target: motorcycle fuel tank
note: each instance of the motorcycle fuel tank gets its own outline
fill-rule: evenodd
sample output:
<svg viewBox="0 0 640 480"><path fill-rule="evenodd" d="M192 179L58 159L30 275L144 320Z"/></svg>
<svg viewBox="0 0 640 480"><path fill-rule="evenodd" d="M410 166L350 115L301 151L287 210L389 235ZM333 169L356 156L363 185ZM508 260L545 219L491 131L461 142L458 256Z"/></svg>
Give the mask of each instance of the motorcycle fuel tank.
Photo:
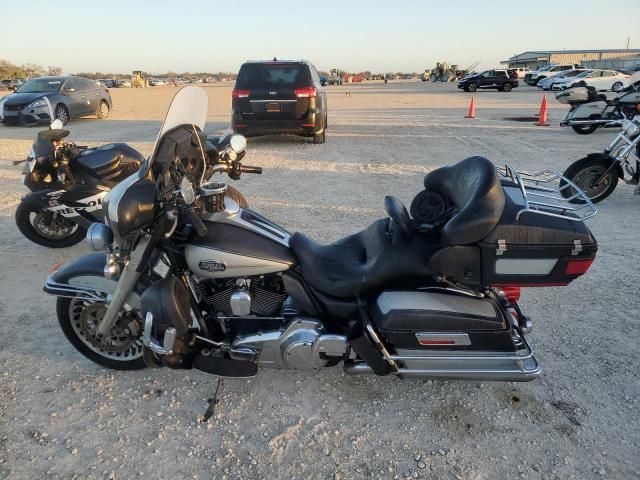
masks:
<svg viewBox="0 0 640 480"><path fill-rule="evenodd" d="M295 263L295 258L286 246L268 237L269 231L262 232L259 227L249 228L233 224L204 221L208 231L205 237L196 239L185 247L185 256L191 271L201 278L221 278L248 277L286 271Z"/></svg>

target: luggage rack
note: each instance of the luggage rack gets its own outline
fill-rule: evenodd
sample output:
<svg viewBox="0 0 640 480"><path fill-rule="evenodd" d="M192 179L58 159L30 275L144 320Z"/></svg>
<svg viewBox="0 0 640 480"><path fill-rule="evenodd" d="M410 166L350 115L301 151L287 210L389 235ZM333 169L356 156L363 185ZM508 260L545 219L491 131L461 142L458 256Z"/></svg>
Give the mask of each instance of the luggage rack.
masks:
<svg viewBox="0 0 640 480"><path fill-rule="evenodd" d="M522 213L531 213L576 221L583 221L596 215L597 210L593 203L585 193L571 181L555 170L549 169L534 173L526 172L519 172L506 162L504 168L497 168L500 175L514 184L522 195L524 206L516 215L517 221ZM572 188L575 193L566 199L562 193ZM580 203L570 203L575 200Z"/></svg>

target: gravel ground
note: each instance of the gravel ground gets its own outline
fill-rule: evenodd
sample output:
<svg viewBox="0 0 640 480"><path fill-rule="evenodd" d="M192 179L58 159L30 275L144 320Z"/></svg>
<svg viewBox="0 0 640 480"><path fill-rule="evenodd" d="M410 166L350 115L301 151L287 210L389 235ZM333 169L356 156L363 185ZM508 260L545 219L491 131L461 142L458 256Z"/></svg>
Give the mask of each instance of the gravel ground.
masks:
<svg viewBox="0 0 640 480"><path fill-rule="evenodd" d="M565 288L526 289L521 304L534 320L534 332L529 338L545 370L541 378L530 384L428 381L346 376L338 367L315 374L262 370L254 380L225 380L216 417L206 424L199 423L216 378L194 371L151 370L135 372L106 372L73 350L56 324L55 299L40 291L50 265L88 252L84 244L58 252L29 243L16 229L12 216L23 189L19 168L9 162L24 157L38 128L0 128L0 400L0 479L259 478L425 478L454 480L497 479L640 479L640 368L634 334L639 322L637 259L640 253L637 214L639 204L631 186L621 185L589 223L601 245L597 260L587 275ZM470 95L457 91L452 84L393 83L329 87L330 125L326 145L317 146L296 137L251 138L246 163L265 167L263 176L246 176L237 184L258 210L292 230L301 230L322 241L331 241L361 229L383 214L382 197L390 192L409 203L428 171L476 154L531 170L552 166L560 169L589 152L601 150L616 132L608 129L583 138L557 125L566 108L550 99L550 128L505 119L536 114L542 97L538 90L523 86L511 93L477 92L477 119L464 119ZM174 89L113 90L115 108L109 120L83 119L71 123L72 139L81 145L127 140L147 155ZM209 131L220 131L229 122L230 86L210 86Z"/></svg>

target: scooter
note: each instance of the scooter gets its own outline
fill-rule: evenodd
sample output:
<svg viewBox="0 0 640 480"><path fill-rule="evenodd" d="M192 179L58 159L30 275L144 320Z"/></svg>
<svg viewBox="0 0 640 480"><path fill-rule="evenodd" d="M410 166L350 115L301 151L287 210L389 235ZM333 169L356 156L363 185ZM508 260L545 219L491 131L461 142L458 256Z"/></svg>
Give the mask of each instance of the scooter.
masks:
<svg viewBox="0 0 640 480"><path fill-rule="evenodd" d="M565 171L563 176L579 187L589 198L594 203L600 202L613 193L620 179L631 185L636 185L635 195L640 195L640 115L636 115L631 119L625 120L618 135L603 152L592 153L570 165ZM569 184L561 182L560 189L565 198L572 198L576 192ZM581 197L575 197L570 201L577 203L581 202Z"/></svg>
<svg viewBox="0 0 640 480"><path fill-rule="evenodd" d="M570 105L570 109L561 122L560 126L570 126L577 134L586 135L592 133L600 127L608 128L621 126L624 121L630 119L640 111L640 71L631 77L629 86L625 88L613 99L608 99L606 95L597 93L594 86L580 86L564 90L556 94L556 99L561 103Z"/></svg>
<svg viewBox="0 0 640 480"><path fill-rule="evenodd" d="M436 378L514 381L529 381L538 377L542 370L526 338L533 326L519 304L520 288L566 285L585 273L595 258L598 244L584 222L597 212L587 197L578 191L585 204L574 207L554 188L560 175L554 171L526 174L507 166L499 170L487 158L475 157L430 172L424 179L425 190L410 210L422 213L412 219L404 205L392 195L384 198L387 215L366 228L331 245L321 245L299 232L292 234L253 210L242 208L224 196L225 183L213 177L217 174L236 176L262 173L262 168L242 164L247 144L240 134L230 137L228 164L211 165L204 150L207 95L201 88L191 86L181 89L173 100L150 158L144 167L111 190L104 202L106 224L93 224L86 237L96 252L55 267L43 290L57 297L57 317L64 334L79 352L104 367L124 370L163 366L174 369L196 369L223 377L248 377L258 374L259 367L313 371L341 365L346 373Z"/></svg>

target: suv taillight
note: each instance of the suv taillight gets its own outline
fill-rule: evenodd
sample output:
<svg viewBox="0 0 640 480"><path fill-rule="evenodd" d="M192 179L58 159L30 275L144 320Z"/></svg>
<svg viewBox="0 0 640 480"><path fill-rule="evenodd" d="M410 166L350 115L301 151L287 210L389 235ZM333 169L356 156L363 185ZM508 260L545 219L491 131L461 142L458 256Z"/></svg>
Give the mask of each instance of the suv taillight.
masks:
<svg viewBox="0 0 640 480"><path fill-rule="evenodd" d="M294 92L297 98L315 98L317 95L317 89L314 87L304 87L306 88L295 89L295 91Z"/></svg>
<svg viewBox="0 0 640 480"><path fill-rule="evenodd" d="M248 98L250 95L250 90L237 89L233 89L232 93L232 97L233 99L242 98Z"/></svg>

